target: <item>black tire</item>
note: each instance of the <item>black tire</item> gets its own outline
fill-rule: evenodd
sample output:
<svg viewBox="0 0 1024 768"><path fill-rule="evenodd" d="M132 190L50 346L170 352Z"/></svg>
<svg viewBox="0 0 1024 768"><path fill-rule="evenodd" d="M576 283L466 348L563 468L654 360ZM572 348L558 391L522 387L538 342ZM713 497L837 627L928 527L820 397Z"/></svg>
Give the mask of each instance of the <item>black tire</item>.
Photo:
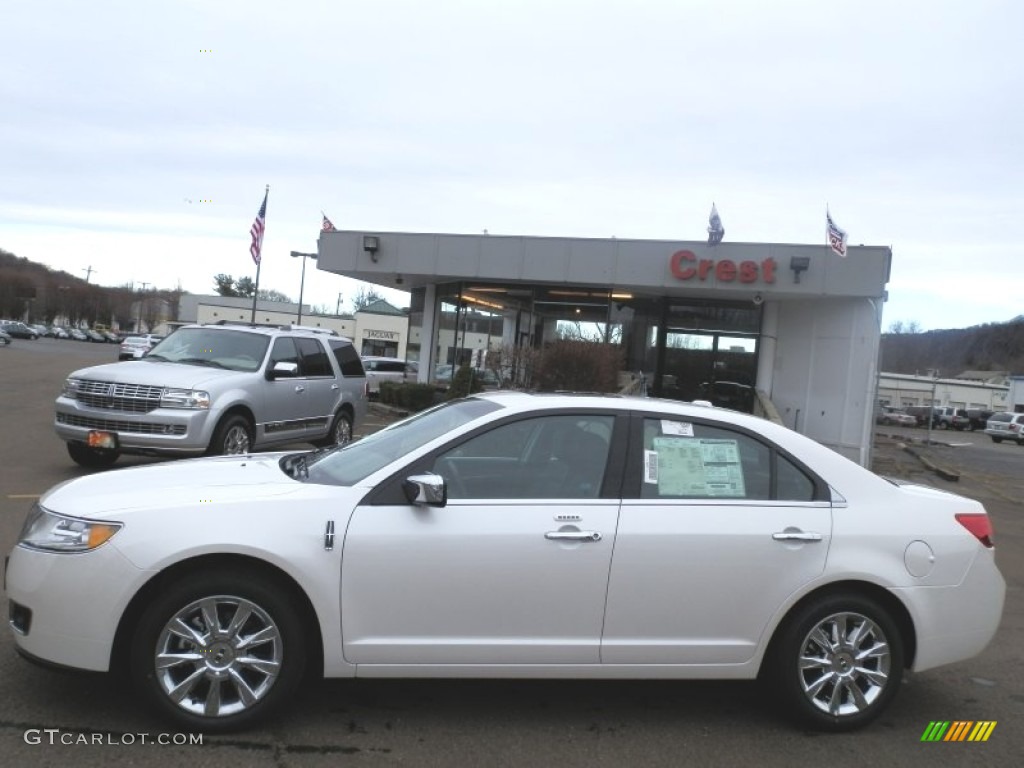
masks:
<svg viewBox="0 0 1024 768"><path fill-rule="evenodd" d="M992 437L992 441L997 444L998 444L1002 442L1002 438L994 437Z"/></svg>
<svg viewBox="0 0 1024 768"><path fill-rule="evenodd" d="M253 428L250 422L243 416L239 414L233 414L223 418L215 430L214 434L207 451L207 455L243 455L251 452L253 440Z"/></svg>
<svg viewBox="0 0 1024 768"><path fill-rule="evenodd" d="M835 732L853 730L867 725L887 707L899 689L904 669L903 639L895 622L886 609L872 599L854 594L838 594L811 601L787 620L773 641L771 655L765 660L770 666L766 678L786 709L798 722L816 729ZM860 633L856 643L844 647L840 635L848 642L855 631ZM862 656L859 664L854 664L855 656L863 654L869 648L875 649L877 655ZM807 666L806 659L820 659L820 666Z"/></svg>
<svg viewBox="0 0 1024 768"><path fill-rule="evenodd" d="M342 410L337 413L332 422L329 434L324 438L314 442L314 445L321 447L331 447L345 444L352 441L353 435L352 417L347 411Z"/></svg>
<svg viewBox="0 0 1024 768"><path fill-rule="evenodd" d="M118 450L91 448L81 442L66 442L68 453L71 459L79 465L87 468L96 469L108 468L116 462L120 454Z"/></svg>
<svg viewBox="0 0 1024 768"><path fill-rule="evenodd" d="M215 733L246 728L266 717L292 697L304 675L307 655L302 623L293 596L273 582L257 574L219 569L200 570L170 582L144 611L133 633L128 669L131 683L148 704L187 731ZM213 608L217 626L212 632L204 608ZM169 691L187 685L187 692L176 701ZM180 629L184 624L195 634L191 640L182 636ZM158 664L159 656L174 663ZM249 643L258 632L261 639Z"/></svg>

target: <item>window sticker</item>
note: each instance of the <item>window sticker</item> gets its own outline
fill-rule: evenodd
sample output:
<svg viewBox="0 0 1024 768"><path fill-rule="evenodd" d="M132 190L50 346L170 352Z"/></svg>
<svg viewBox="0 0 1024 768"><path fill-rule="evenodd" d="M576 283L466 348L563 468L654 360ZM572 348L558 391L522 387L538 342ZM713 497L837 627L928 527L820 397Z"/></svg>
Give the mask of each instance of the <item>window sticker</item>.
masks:
<svg viewBox="0 0 1024 768"><path fill-rule="evenodd" d="M661 420L661 431L663 435L668 435L690 437L694 436L693 426L691 423L666 420Z"/></svg>
<svg viewBox="0 0 1024 768"><path fill-rule="evenodd" d="M656 451L648 450L644 450L644 482L648 484L658 484L658 455Z"/></svg>
<svg viewBox="0 0 1024 768"><path fill-rule="evenodd" d="M737 441L733 439L720 439L662 436L653 439L652 446L656 454L658 491L660 496L716 497L742 497L746 495L743 473ZM648 465L645 456L645 479Z"/></svg>

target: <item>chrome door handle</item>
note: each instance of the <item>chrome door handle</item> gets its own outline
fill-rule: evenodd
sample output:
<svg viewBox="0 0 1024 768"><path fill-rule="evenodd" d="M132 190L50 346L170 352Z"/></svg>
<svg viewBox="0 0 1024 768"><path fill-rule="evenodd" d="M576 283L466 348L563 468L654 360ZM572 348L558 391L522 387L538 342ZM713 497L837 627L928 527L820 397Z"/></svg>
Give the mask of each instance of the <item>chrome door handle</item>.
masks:
<svg viewBox="0 0 1024 768"><path fill-rule="evenodd" d="M602 534L595 531L551 531L545 533L545 538L549 540L583 541L596 542L602 540Z"/></svg>
<svg viewBox="0 0 1024 768"><path fill-rule="evenodd" d="M306 388L302 385L296 385L295 387L295 391L298 392L303 392Z"/></svg>
<svg viewBox="0 0 1024 768"><path fill-rule="evenodd" d="M823 540L822 534L813 532L784 531L775 533L772 536L773 540L780 541L800 541L815 542Z"/></svg>
<svg viewBox="0 0 1024 768"><path fill-rule="evenodd" d="M330 389L335 391L339 389L339 385L335 384L331 384Z"/></svg>

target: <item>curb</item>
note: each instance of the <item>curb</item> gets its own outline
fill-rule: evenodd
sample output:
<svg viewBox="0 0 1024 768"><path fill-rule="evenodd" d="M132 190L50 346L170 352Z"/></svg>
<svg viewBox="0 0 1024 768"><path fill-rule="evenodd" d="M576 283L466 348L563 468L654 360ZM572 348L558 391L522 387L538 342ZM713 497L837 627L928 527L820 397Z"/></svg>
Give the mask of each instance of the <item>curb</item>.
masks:
<svg viewBox="0 0 1024 768"><path fill-rule="evenodd" d="M922 465L942 478L952 482L957 482L961 479L959 473L945 468L922 456L912 447L904 443L899 443L899 447L906 452L918 459Z"/></svg>

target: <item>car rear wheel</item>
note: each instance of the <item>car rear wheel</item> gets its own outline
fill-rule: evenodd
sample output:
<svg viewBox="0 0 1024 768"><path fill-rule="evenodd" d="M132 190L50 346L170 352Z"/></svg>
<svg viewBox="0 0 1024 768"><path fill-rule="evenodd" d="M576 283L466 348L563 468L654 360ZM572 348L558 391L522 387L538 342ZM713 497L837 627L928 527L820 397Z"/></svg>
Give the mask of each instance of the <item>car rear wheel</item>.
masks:
<svg viewBox="0 0 1024 768"><path fill-rule="evenodd" d="M208 455L238 455L250 453L252 445L252 427L248 420L243 416L237 414L226 417L222 420L215 431L214 436L209 446Z"/></svg>
<svg viewBox="0 0 1024 768"><path fill-rule="evenodd" d="M821 730L844 731L862 727L879 715L895 696L902 678L904 659L902 638L894 621L883 607L871 599L852 594L825 597L808 603L785 624L775 642L770 678L776 693L793 716L805 724Z"/></svg>
<svg viewBox="0 0 1024 768"><path fill-rule="evenodd" d="M1001 443L1002 442L1002 438L996 437L992 437L992 441L997 444Z"/></svg>
<svg viewBox="0 0 1024 768"><path fill-rule="evenodd" d="M108 449L91 448L80 442L67 442L67 448L68 454L72 460L81 466L94 469L106 468L112 466L117 460L120 454L118 450Z"/></svg>
<svg viewBox="0 0 1024 768"><path fill-rule="evenodd" d="M320 447L328 447L344 445L352 441L353 437L352 417L345 411L340 411L334 418L329 435L325 438L314 443Z"/></svg>
<svg viewBox="0 0 1024 768"><path fill-rule="evenodd" d="M306 649L302 637L302 623L290 595L273 582L255 574L213 569L196 572L169 584L143 613L134 633L129 668L132 684L151 705L187 729L204 732L223 732L246 727L269 714L292 696L304 674Z"/></svg>

